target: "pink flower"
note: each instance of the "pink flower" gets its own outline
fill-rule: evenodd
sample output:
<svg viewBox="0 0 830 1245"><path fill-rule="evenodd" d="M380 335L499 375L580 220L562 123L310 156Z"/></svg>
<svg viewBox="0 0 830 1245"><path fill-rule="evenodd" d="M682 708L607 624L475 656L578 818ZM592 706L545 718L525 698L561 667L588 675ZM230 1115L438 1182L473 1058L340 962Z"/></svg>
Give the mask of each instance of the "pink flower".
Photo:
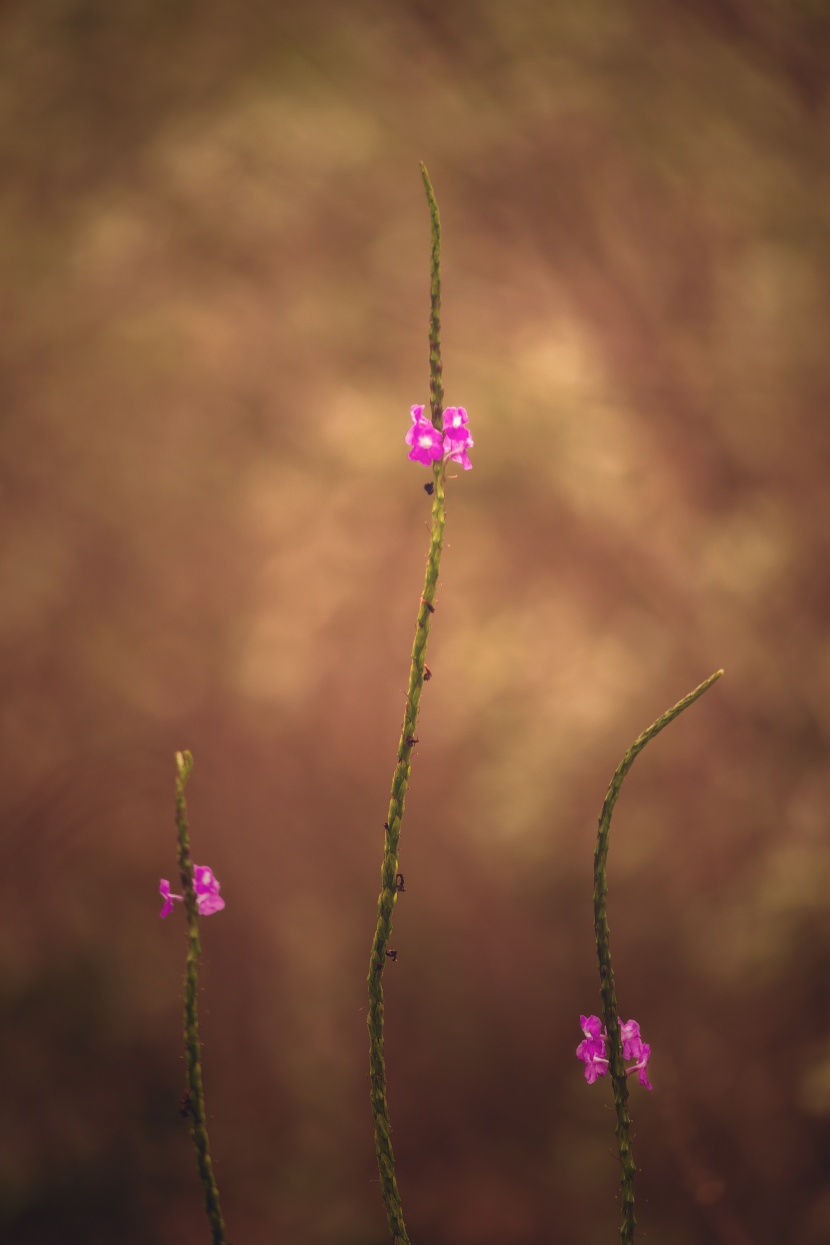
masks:
<svg viewBox="0 0 830 1245"><path fill-rule="evenodd" d="M648 1078L647 1068L650 1058L651 1048L649 1044L641 1043L641 1051L637 1062L626 1070L627 1075L637 1070L640 1084L650 1091L653 1088Z"/></svg>
<svg viewBox="0 0 830 1245"><path fill-rule="evenodd" d="M445 450L445 456L450 460L461 464L466 471L472 468L472 464L467 453L467 448L473 445L472 437L466 445L450 442L451 449L448 450L448 437L444 439Z"/></svg>
<svg viewBox="0 0 830 1245"><path fill-rule="evenodd" d="M411 409L412 426L408 431L405 438L406 443L412 447L408 456L410 460L420 462L426 465L442 457L444 450L444 439L428 418L424 418L423 413L425 409L423 405L413 405Z"/></svg>
<svg viewBox="0 0 830 1245"><path fill-rule="evenodd" d="M644 1045L640 1036L640 1029L638 1023L634 1020L630 1020L620 1025L623 1058L636 1060L640 1057Z"/></svg>
<svg viewBox="0 0 830 1245"><path fill-rule="evenodd" d="M471 469L472 464L466 451L474 445L473 439L467 427L468 418L466 409L462 407L449 407L443 411L444 449L445 457L452 461L461 463L465 470Z"/></svg>
<svg viewBox="0 0 830 1245"><path fill-rule="evenodd" d="M580 1025L586 1038L577 1047L576 1055L585 1065L585 1079L591 1085L607 1072L609 1060L607 1054L607 1033L598 1016L580 1016ZM639 1025L634 1019L620 1025L623 1059L636 1061L625 1070L626 1075L636 1071L640 1082L646 1089L652 1090L647 1071L651 1050L650 1046L642 1041Z"/></svg>
<svg viewBox="0 0 830 1245"><path fill-rule="evenodd" d="M466 409L462 407L447 407L443 413L442 420L445 437L454 442L459 441L465 444L473 444L467 427L468 419Z"/></svg>
<svg viewBox="0 0 830 1245"><path fill-rule="evenodd" d="M199 913L206 916L225 908L225 902L219 894L220 884L209 867L194 865L194 885ZM183 896L171 893L169 880L161 878L159 890L164 900L160 915L163 919L173 911L174 901L183 902Z"/></svg>
<svg viewBox="0 0 830 1245"><path fill-rule="evenodd" d="M468 416L464 407L449 407L444 410L442 418L443 433L434 427L430 419L424 416L425 405L413 405L411 409L412 426L406 434L405 441L410 446L409 459L427 465L443 457L445 461L459 462L466 470L472 467L467 450L475 444L467 427Z"/></svg>
<svg viewBox="0 0 830 1245"><path fill-rule="evenodd" d="M606 1074L608 1067L608 1060L606 1050L606 1037L599 1018L595 1016L588 1017L580 1016L580 1024L586 1039L578 1045L576 1052L577 1056L585 1065L585 1079L590 1084L594 1084L598 1077Z"/></svg>

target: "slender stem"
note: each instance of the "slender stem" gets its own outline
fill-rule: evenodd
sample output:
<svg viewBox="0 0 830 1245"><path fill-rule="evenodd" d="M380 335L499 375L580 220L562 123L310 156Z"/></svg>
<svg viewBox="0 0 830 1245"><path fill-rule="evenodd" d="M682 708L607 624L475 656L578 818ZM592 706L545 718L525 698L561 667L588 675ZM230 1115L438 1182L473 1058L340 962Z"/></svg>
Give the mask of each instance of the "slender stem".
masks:
<svg viewBox="0 0 830 1245"><path fill-rule="evenodd" d="M395 1161L391 1142L384 1046L384 996L382 980L392 928L392 916L397 897L398 850L421 694L425 676L425 658L431 618L434 610L445 523L445 469L443 459L433 464L433 494L430 541L424 584L416 624L403 722L394 771L385 834L377 923L371 950L368 978L369 1003L368 1024L370 1039L370 1099L374 1122L375 1142L382 1194L394 1245L409 1245L395 1173ZM443 399L440 348L440 225L437 206L426 169L421 165L432 222L430 344L430 398L433 423L439 427Z"/></svg>
<svg viewBox="0 0 830 1245"><path fill-rule="evenodd" d="M187 1110L191 1120L191 1132L213 1245L227 1245L218 1188L213 1172L206 1121L197 1006L198 971L201 950L200 946L198 908L193 879L193 865L190 851L185 794L185 787L193 767L193 758L189 751L176 753L177 776L176 783L176 820L178 835L178 855L188 926L188 947L185 978L184 1034L187 1072Z"/></svg>
<svg viewBox="0 0 830 1245"><path fill-rule="evenodd" d="M610 932L607 920L607 858L612 814L624 780L637 757L649 742L704 693L722 676L724 670L719 670L667 711L637 738L625 754L612 779L600 814L594 864L594 917L604 1023L608 1036L610 1069L616 1112L616 1130L621 1166L621 1223L620 1234L622 1245L632 1245L635 1230L634 1193L635 1165L631 1148L630 1121L627 1104L628 1094L622 1052L622 1044L610 949Z"/></svg>
<svg viewBox="0 0 830 1245"><path fill-rule="evenodd" d="M437 202L426 166L422 161L420 167L425 189L431 220L431 273L429 341L430 403L432 424L437 428L442 428L443 400L443 388L440 331L441 287L441 228Z"/></svg>

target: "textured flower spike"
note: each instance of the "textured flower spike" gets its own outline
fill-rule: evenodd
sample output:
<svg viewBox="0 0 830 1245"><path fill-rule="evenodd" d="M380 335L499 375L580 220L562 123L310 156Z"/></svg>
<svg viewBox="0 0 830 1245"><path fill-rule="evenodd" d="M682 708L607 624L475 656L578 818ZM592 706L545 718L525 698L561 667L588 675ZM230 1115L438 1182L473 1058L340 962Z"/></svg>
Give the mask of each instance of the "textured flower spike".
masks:
<svg viewBox="0 0 830 1245"><path fill-rule="evenodd" d="M194 866L194 885L199 913L205 916L219 911L225 907L225 902L219 894L220 884L210 868L206 866ZM171 893L169 880L161 878L159 889L164 901L160 914L160 918L165 918L173 911L174 901L183 902L184 896Z"/></svg>

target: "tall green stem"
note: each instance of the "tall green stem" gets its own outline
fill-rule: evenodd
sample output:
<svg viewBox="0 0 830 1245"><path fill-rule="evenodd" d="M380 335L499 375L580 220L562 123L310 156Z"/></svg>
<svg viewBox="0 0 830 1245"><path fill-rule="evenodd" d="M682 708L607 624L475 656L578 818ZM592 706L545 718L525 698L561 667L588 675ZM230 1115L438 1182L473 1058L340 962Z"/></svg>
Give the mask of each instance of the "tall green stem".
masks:
<svg viewBox="0 0 830 1245"><path fill-rule="evenodd" d="M375 1143L382 1194L394 1245L409 1245L395 1173L395 1161L391 1142L384 1046L384 994L382 980L392 928L392 916L398 893L398 849L416 730L420 699L425 679L425 658L431 619L434 609L445 523L445 469L443 459L433 463L433 493L430 542L423 591L420 601L413 645L403 722L394 771L385 834L377 924L371 950L368 978L369 1005L368 1024L370 1039L370 1099L374 1122ZM430 402L433 425L441 427L443 396L440 338L440 223L437 205L426 168L421 164L432 226L430 319L429 328Z"/></svg>
<svg viewBox="0 0 830 1245"><path fill-rule="evenodd" d="M431 219L431 273L429 339L430 409L432 424L439 429L442 425L443 403L443 382L440 333L441 288L441 228L437 202L426 166L422 161L420 167Z"/></svg>
<svg viewBox="0 0 830 1245"><path fill-rule="evenodd" d="M622 1051L622 1043L610 949L610 932L607 920L607 858L612 814L624 780L637 757L649 742L704 693L722 676L724 670L719 670L667 711L637 738L625 754L612 779L600 813L594 864L594 918L604 1024L608 1036L609 1062L616 1112L616 1132L621 1164L621 1221L620 1234L622 1245L632 1245L635 1230L634 1197L635 1165L631 1148L630 1121L627 1103L628 1095Z"/></svg>
<svg viewBox="0 0 830 1245"><path fill-rule="evenodd" d="M184 1033L187 1071L187 1111L191 1120L191 1133L195 1151L199 1177L202 1185L205 1207L211 1230L212 1245L227 1245L218 1188L213 1172L206 1121L197 1006L198 968L201 953L199 931L198 905L194 887L193 866L190 850L185 793L185 787L193 767L193 758L189 751L176 753L177 776L176 783L176 820L178 836L178 856L187 918L188 944L185 979Z"/></svg>

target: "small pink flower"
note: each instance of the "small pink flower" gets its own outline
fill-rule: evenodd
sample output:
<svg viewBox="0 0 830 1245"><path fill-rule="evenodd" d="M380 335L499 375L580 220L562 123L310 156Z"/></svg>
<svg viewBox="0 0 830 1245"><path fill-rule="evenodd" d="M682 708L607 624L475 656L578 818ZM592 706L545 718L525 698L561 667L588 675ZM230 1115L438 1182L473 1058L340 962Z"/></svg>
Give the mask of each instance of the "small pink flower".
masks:
<svg viewBox="0 0 830 1245"><path fill-rule="evenodd" d="M445 437L454 442L459 440L465 444L472 444L467 427L468 419L466 409L462 407L448 407L443 412L442 421Z"/></svg>
<svg viewBox="0 0 830 1245"><path fill-rule="evenodd" d="M444 446L445 456L450 460L461 464L466 471L473 467L466 450L474 445L471 436L466 443L456 442L452 442L448 437L444 437Z"/></svg>
<svg viewBox="0 0 830 1245"><path fill-rule="evenodd" d="M580 1015L580 1026L585 1036L585 1041L582 1045L590 1048L594 1053L604 1053L604 1049L607 1038L599 1017L595 1016L586 1017Z"/></svg>
<svg viewBox="0 0 830 1245"><path fill-rule="evenodd" d="M193 865L194 887L199 913L206 916L219 911L225 907L225 902L219 894L220 884L209 867ZM174 901L183 902L184 896L171 893L169 880L161 878L159 890L164 900L160 915L163 919L173 911Z"/></svg>
<svg viewBox="0 0 830 1245"><path fill-rule="evenodd" d="M466 451L474 445L473 439L467 427L468 418L466 409L462 407L447 407L443 413L443 420L444 440L443 445L445 457L450 460L462 464L465 470L471 469L472 464Z"/></svg>
<svg viewBox="0 0 830 1245"><path fill-rule="evenodd" d="M648 1065L650 1058L651 1048L649 1044L645 1043L641 1043L641 1050L637 1063L625 1070L627 1075L637 1070L640 1084L650 1091L653 1088L648 1078Z"/></svg>
<svg viewBox="0 0 830 1245"><path fill-rule="evenodd" d="M425 409L423 405L416 405L411 407L412 426L408 431L405 438L406 443L412 447L408 456L410 460L420 462L426 465L442 457L444 450L444 440L441 433L436 429L428 418L424 418L423 413Z"/></svg>
<svg viewBox="0 0 830 1245"><path fill-rule="evenodd" d="M606 1037L599 1018L595 1016L588 1017L580 1016L580 1024L585 1038L578 1046L576 1052L577 1056L585 1065L585 1079L590 1084L594 1084L598 1077L606 1074L608 1067L608 1060L606 1050Z"/></svg>
<svg viewBox="0 0 830 1245"><path fill-rule="evenodd" d="M623 1059L639 1059L643 1049L644 1044L641 1038L639 1025L634 1019L621 1024L620 1029L621 1034Z"/></svg>

